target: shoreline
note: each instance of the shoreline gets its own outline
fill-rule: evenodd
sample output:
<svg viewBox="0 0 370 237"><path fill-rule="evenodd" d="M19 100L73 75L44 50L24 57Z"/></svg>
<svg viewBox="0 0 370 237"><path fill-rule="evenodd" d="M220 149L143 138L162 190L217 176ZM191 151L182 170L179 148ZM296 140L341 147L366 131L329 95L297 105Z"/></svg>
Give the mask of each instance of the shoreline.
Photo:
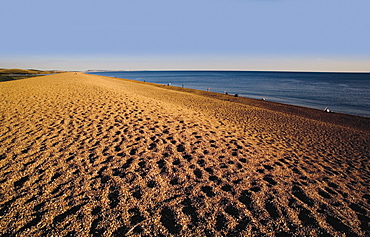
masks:
<svg viewBox="0 0 370 237"><path fill-rule="evenodd" d="M366 131L370 131L370 118L363 116L334 112L327 113L325 111L313 108L295 105L257 99L245 97L240 96L236 97L232 94L228 95L216 92L209 92L201 90L186 88L175 86L171 86L160 84L129 79L105 76L104 77L120 80L125 80L137 83L149 84L160 88L183 92L193 93L207 97L211 98L215 98L223 101L227 101L241 104L246 105L251 105L259 108L268 109L274 111L286 113L291 115L295 115L319 121L332 123L340 126L349 127L357 129ZM95 75L93 74L86 74L89 75Z"/></svg>
<svg viewBox="0 0 370 237"><path fill-rule="evenodd" d="M259 236L369 236L370 210L370 166L370 132L366 127L368 120L359 119L322 112L322 116L330 116L328 121L320 121L320 111L213 93L152 84L141 82L80 73L63 73L0 83L0 90L3 100L0 104L0 201L0 235L7 236ZM355 121L346 126L335 124L349 120Z"/></svg>
<svg viewBox="0 0 370 237"><path fill-rule="evenodd" d="M322 110L326 107L338 113L353 115L363 117L370 118L368 110L369 106L363 102L370 98L365 94L363 97L357 96L358 93L367 91L367 89L361 90L356 94L350 93L344 98L340 94L347 93L344 89L344 85L349 85L348 90L353 90L359 87L353 81L349 81L350 78L357 79L361 82L368 84L366 79L369 74L349 75L344 74L335 76L314 74L309 72L307 74L294 72L290 75L283 72L248 72L242 71L238 72L226 71L219 72L213 71L178 71L174 72L166 71L142 71L140 72L107 72L95 73L104 76L123 78L128 78L136 80L147 81L166 85L171 82L176 86L204 90L209 87L213 87L212 90L218 93L223 93L228 92L232 95L237 94L242 97L260 99L265 97L267 101L273 101L278 103L289 104L304 107ZM285 85L285 81L280 79L275 84L271 79L275 77L280 78L302 78L295 82L289 83L287 92L281 85ZM331 77L346 78L339 83L332 83ZM261 82L253 82L252 77L260 75L263 79ZM241 88L236 87L237 78L241 77ZM267 82L272 86L276 86L276 91L274 92L267 86ZM312 89L305 91L299 85L306 86ZM315 82L321 82L325 85L318 87ZM230 77L230 81L224 79ZM326 90L332 90L329 94ZM215 81L211 80L214 75ZM356 103L353 101L357 101L362 103ZM252 73L261 73L256 75ZM162 75L164 79L160 79ZM235 76L235 80L231 79ZM293 88L298 91L293 91Z"/></svg>

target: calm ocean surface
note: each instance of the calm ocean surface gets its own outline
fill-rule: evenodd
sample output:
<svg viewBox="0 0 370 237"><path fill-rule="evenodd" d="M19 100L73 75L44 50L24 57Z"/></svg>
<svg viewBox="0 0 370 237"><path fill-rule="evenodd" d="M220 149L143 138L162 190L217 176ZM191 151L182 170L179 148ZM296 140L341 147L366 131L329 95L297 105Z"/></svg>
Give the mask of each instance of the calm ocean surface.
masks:
<svg viewBox="0 0 370 237"><path fill-rule="evenodd" d="M210 91L222 93L237 94L240 96L259 99L265 98L266 100L318 109L323 109L327 107L335 112L344 113L368 117L370 117L370 73L323 73L301 72L261 72L239 71L113 71L109 72L88 72L92 74L150 82L160 84L170 84L175 86L201 90L206 90L210 87Z"/></svg>

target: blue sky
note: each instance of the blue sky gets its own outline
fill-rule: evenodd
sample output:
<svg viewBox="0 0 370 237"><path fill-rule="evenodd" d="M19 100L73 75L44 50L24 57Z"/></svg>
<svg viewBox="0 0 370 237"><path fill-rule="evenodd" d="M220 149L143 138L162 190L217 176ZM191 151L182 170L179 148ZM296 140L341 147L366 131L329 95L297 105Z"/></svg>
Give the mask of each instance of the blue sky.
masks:
<svg viewBox="0 0 370 237"><path fill-rule="evenodd" d="M370 0L330 0L324 1L312 0L308 1L286 0L139 0L132 1L120 0L32 0L3 0L0 18L0 26L3 33L0 38L0 68L27 68L77 70L98 69L127 70L150 69L194 69L269 70L334 71L370 71Z"/></svg>

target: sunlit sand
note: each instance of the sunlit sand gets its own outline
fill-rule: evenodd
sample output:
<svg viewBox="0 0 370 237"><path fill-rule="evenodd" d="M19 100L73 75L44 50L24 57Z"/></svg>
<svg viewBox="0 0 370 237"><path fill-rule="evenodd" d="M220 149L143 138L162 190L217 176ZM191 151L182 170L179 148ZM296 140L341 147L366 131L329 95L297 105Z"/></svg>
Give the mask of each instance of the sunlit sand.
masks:
<svg viewBox="0 0 370 237"><path fill-rule="evenodd" d="M76 73L62 73L57 75L45 76L0 83L1 102L0 107L0 234L6 236L235 236L369 236L370 204L369 186L370 180L370 119L250 99L173 87Z"/></svg>

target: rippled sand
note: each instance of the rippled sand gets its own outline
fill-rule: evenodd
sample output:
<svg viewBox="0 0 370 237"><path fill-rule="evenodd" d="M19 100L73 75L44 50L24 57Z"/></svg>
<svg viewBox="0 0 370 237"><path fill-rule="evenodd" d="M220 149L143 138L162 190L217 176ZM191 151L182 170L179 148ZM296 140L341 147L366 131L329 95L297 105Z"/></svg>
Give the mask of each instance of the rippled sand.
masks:
<svg viewBox="0 0 370 237"><path fill-rule="evenodd" d="M83 74L63 73L61 74L0 83L1 102L0 107L0 235L7 236L265 236L369 236L370 206L369 184L370 180L370 119L338 114L332 114L310 109L217 94Z"/></svg>

